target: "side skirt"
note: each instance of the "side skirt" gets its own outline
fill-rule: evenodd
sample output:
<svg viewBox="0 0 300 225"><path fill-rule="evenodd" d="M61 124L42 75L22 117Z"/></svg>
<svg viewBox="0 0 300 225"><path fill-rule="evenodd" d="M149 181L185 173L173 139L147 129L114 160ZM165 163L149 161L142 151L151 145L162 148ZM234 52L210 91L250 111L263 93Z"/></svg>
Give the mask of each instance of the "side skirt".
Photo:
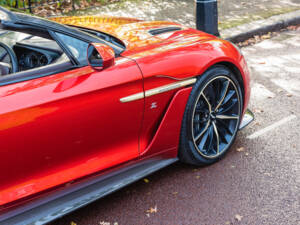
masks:
<svg viewBox="0 0 300 225"><path fill-rule="evenodd" d="M41 199L35 200L23 206L19 207L1 215L0 216L0 224L3 225L12 224L17 225L34 224L38 225L47 223L63 216L103 197L136 181L179 160L177 157L172 159L151 159L139 162L139 163L123 168L108 174L96 177L87 181L72 185L67 190L66 188L62 190L49 195Z"/></svg>

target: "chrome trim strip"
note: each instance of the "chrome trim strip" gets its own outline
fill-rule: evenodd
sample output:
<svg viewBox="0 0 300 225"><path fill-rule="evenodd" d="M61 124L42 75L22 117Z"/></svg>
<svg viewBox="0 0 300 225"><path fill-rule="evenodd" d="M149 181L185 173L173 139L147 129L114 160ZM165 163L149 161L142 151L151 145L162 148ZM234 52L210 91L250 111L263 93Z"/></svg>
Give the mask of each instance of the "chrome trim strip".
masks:
<svg viewBox="0 0 300 225"><path fill-rule="evenodd" d="M165 75L157 75L154 77L161 78L166 78L174 80L181 81L185 80L185 78L176 78L171 76Z"/></svg>
<svg viewBox="0 0 300 225"><path fill-rule="evenodd" d="M145 96L143 92L138 93L133 95L128 96L120 99L121 102L124 103L133 101L141 99L145 97L149 97L155 95L166 92L186 86L196 83L197 79L196 78L193 78L189 79L181 81L166 85L156 88L145 91Z"/></svg>
<svg viewBox="0 0 300 225"><path fill-rule="evenodd" d="M144 94L145 93L142 92L129 96L122 98L119 100L123 103L125 103L137 100L142 99L144 98Z"/></svg>

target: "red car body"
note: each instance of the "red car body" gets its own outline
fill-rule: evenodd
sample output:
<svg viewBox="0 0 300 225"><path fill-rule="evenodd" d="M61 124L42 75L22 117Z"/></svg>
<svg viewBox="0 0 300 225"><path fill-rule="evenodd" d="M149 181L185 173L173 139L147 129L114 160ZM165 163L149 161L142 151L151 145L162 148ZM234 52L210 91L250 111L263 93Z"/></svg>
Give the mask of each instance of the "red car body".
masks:
<svg viewBox="0 0 300 225"><path fill-rule="evenodd" d="M118 25L112 34L122 37L126 31L133 34L123 42L128 47L115 60L115 64L104 70L98 70L89 65L58 73L32 79L1 85L0 90L0 132L1 144L0 153L1 157L0 172L0 209L3 214L60 190L60 191L75 184L109 173L114 169L152 159L176 159L178 152L179 138L183 113L195 78L212 66L218 64L225 65L238 73L243 92L243 114L246 111L250 95L249 72L244 58L236 48L230 43L203 32L172 23L156 22L128 21L122 25ZM174 26L180 29L155 36L156 40L149 41L153 36L142 37L145 31ZM91 25L87 24L88 19L78 24L75 18L64 23L96 30L95 22ZM134 40L134 35L140 35L142 40ZM130 101L130 97L140 95L135 101ZM96 29L101 30L101 23ZM186 86L181 82L186 81Z"/></svg>

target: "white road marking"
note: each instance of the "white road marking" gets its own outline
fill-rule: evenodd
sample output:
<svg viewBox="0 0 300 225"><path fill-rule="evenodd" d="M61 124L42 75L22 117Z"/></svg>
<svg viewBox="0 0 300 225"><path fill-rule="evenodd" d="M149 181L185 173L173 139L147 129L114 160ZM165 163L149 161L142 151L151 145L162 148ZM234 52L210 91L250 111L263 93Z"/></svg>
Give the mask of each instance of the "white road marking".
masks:
<svg viewBox="0 0 300 225"><path fill-rule="evenodd" d="M252 87L251 88L251 98L254 99L256 100L254 101L262 101L269 98L274 98L276 95L265 87L265 86L259 83L254 83Z"/></svg>
<svg viewBox="0 0 300 225"><path fill-rule="evenodd" d="M274 123L271 125L260 130L255 132L252 134L246 137L249 139L253 139L258 137L278 127L285 124L286 123L292 120L297 118L297 116L296 115L293 115L289 116L279 121Z"/></svg>
<svg viewBox="0 0 300 225"><path fill-rule="evenodd" d="M300 96L300 80L298 79L288 78L290 79L285 79L279 78L281 79L271 79L271 81L289 93L294 94L292 95ZM299 73L297 74L300 74L300 70L299 68ZM296 74L298 73L293 73Z"/></svg>

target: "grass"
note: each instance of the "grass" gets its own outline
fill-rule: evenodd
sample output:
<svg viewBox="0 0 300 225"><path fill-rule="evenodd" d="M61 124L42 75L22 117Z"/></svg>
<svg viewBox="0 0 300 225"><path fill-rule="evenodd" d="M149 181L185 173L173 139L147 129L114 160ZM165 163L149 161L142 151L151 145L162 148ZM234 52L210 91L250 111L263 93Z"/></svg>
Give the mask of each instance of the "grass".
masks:
<svg viewBox="0 0 300 225"><path fill-rule="evenodd" d="M280 8L280 9L264 11L260 13L253 15L249 15L243 18L231 20L230 19L225 21L220 22L219 25L220 30L223 30L239 26L240 25L249 23L253 21L264 19L266 19L272 16L278 15L291 12L293 11L300 10L300 7L295 7L293 8Z"/></svg>

